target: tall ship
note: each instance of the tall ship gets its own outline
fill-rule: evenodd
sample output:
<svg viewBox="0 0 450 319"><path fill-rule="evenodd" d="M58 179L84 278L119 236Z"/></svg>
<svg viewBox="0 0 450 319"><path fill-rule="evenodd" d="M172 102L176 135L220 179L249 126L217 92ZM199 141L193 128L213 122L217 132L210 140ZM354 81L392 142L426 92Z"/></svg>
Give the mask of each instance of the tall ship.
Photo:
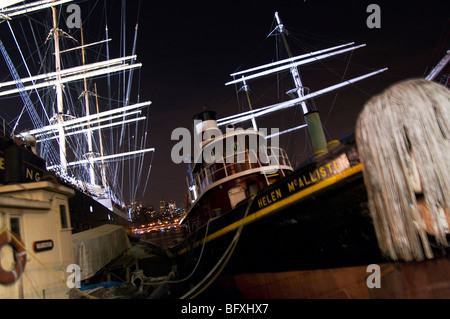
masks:
<svg viewBox="0 0 450 319"><path fill-rule="evenodd" d="M450 94L447 87L432 81L448 62L448 54L426 79L412 79L395 84L368 101L358 118L355 132L336 140L327 141L318 110L313 103L314 98L376 75L387 69L380 69L310 93L299 71L300 66L315 63L365 46L348 43L296 56L292 56L287 39L287 32L279 16L275 13L276 26L270 35L277 35L287 52L288 58L231 74L233 78L227 85L235 84L247 102L247 108L237 114L218 119L215 111L205 110L193 116L194 154L189 163L186 199L187 212L180 223L186 227L186 239L171 247L179 266L179 277L174 286L175 295L182 298L206 297L287 298L447 298L450 287L449 254L450 193L447 157L450 151L448 136ZM256 108L249 95L249 82L281 72L287 73L293 87L288 93L290 100ZM306 161L294 167L284 149L280 147L278 136L306 128L313 151ZM279 112L294 107L300 108L305 122L285 130L262 128L258 121L264 116L274 120Z"/></svg>
<svg viewBox="0 0 450 319"><path fill-rule="evenodd" d="M113 57L113 40L109 37L107 22L103 31L95 36L85 34L83 27L84 17L94 8L72 1L9 1L1 10L3 41L8 41L8 45L0 43L3 58L10 73L10 79L0 83L0 96L4 104L18 109L15 119L3 120L2 157L1 184L53 179L76 190L74 195L70 200L71 223L74 233L109 223L129 226L131 203L145 193L142 186L149 177L153 155L155 149L147 146L148 117L150 101L141 102L135 85L139 80L138 70L142 65L137 59L135 51L138 28L136 23L134 41L126 41L124 31L120 40L120 56ZM126 6L122 11L122 25L125 24ZM26 31L22 30L25 22L28 26ZM19 31L25 38L18 37Z"/></svg>

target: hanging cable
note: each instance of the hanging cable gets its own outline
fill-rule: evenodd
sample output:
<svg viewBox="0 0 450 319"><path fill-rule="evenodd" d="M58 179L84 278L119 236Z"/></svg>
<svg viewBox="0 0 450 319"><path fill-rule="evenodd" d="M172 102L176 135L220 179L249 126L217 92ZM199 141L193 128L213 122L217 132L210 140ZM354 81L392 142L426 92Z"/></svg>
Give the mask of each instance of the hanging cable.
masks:
<svg viewBox="0 0 450 319"><path fill-rule="evenodd" d="M252 195L249 199L244 215L233 239L228 247L216 264L211 270L200 282L181 297L179 299L183 299L187 298L192 299L200 294L207 288L211 285L220 274L228 263L230 259L233 254L236 247L245 224L245 220L249 212L254 199L257 196ZM211 278L204 286L203 283L211 277ZM220 267L216 273L216 269L220 266Z"/></svg>

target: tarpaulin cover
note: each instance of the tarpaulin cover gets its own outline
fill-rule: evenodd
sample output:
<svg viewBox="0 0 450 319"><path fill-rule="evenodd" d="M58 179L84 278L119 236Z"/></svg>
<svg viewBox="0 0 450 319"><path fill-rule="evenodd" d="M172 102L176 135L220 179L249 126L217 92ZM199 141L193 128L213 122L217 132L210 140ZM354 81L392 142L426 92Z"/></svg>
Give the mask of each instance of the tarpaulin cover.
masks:
<svg viewBox="0 0 450 319"><path fill-rule="evenodd" d="M81 269L81 280L89 279L105 266L114 259L120 256L123 252L131 247L130 243L125 230L123 226L107 224L102 226L85 231L73 234L73 248L75 264L79 265Z"/></svg>

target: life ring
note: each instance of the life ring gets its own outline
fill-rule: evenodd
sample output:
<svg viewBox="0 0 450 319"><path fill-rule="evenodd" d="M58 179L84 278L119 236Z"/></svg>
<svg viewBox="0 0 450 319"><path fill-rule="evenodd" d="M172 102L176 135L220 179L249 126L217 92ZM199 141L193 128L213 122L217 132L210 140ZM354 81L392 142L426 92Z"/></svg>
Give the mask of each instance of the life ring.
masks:
<svg viewBox="0 0 450 319"><path fill-rule="evenodd" d="M8 244L13 247L16 261L16 265L14 270L8 271L4 270L0 262L0 284L10 284L16 282L19 278L25 269L26 262L27 258L25 249L24 244L21 238L14 233L12 237L9 232L5 231L0 234L0 251L3 247L3 246Z"/></svg>

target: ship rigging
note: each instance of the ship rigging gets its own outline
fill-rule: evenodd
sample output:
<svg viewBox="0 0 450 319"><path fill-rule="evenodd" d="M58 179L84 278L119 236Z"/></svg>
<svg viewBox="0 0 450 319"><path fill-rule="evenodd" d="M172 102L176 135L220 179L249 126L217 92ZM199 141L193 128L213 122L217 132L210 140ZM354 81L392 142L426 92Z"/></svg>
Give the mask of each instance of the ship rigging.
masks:
<svg viewBox="0 0 450 319"><path fill-rule="evenodd" d="M63 5L73 1L52 1L46 0L22 4L18 1L10 1L0 10L3 27L8 27L15 47L14 52L20 59L11 61L12 48L3 46L2 53L13 76L12 80L3 81L0 85L0 98L14 98L20 95L24 106L17 118L11 121L16 136L33 136L38 144L39 155L46 160L47 169L55 172L59 177L104 203L107 198L123 208L129 203L143 196L149 177L155 148L148 146L148 120L150 101L140 102L139 92L132 88L133 82L139 81L139 74L133 71L141 69L142 64L138 62L135 50L138 31L137 22L131 47L131 55L125 55L130 46L124 31L121 35L121 57L111 58L110 39L106 17L103 38L86 43L83 27L63 30L65 14ZM123 30L125 30L126 5L121 13ZM37 69L37 75L31 75L32 68ZM17 36L17 32L22 32L26 39ZM28 19L28 26L23 22L23 18ZM44 21L52 21L47 26Z"/></svg>

